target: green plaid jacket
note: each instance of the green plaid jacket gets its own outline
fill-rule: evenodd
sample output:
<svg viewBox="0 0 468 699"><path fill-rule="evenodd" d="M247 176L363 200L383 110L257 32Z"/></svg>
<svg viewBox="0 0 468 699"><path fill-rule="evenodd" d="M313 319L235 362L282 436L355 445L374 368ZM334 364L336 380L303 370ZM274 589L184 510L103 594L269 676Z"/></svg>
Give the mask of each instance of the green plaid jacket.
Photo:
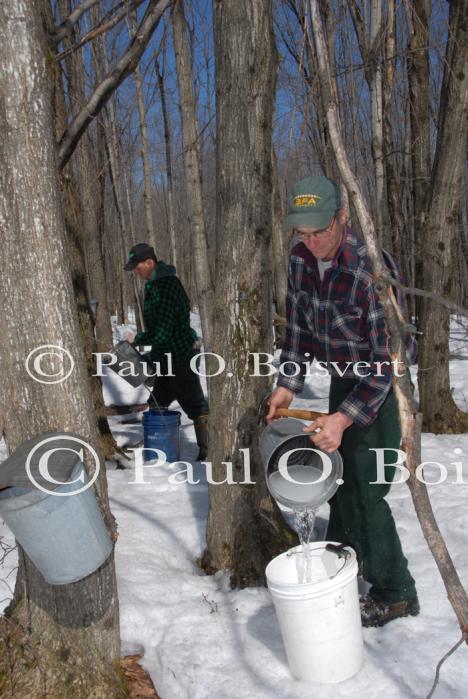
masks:
<svg viewBox="0 0 468 699"><path fill-rule="evenodd" d="M138 346L151 346L151 360L162 362L165 366L167 353L171 353L173 363L188 358L197 337L196 333L190 326L190 305L188 297L180 281L175 273L175 268L159 260L152 275L145 285L145 291L143 315L147 330L136 335L134 343Z"/></svg>

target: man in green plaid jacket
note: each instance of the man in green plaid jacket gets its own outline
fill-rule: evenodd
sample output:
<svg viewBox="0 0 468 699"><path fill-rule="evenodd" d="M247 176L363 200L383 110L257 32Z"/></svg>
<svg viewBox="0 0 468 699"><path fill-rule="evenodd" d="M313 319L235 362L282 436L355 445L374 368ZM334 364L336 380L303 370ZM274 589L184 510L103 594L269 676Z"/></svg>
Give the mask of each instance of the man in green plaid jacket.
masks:
<svg viewBox="0 0 468 699"><path fill-rule="evenodd" d="M199 449L198 460L205 459L207 455L208 441L207 420L208 416L208 404L203 393L199 377L190 367L190 361L196 353L194 345L197 340L197 334L190 326L190 305L188 297L176 273L175 267L157 259L153 248L141 242L131 248L124 270L131 271L146 282L143 312L146 330L137 334L132 340L135 346L151 346L150 359L159 364L162 376L156 377L151 396L148 401L150 408L168 407L173 400L177 400L189 418L193 420ZM167 355L171 355L173 376L167 375L168 369Z"/></svg>

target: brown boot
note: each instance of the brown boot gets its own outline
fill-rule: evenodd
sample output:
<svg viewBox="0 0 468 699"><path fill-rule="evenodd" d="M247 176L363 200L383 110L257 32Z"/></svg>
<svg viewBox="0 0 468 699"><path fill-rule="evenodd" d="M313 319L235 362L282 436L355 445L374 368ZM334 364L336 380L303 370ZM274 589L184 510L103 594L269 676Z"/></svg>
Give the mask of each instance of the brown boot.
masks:
<svg viewBox="0 0 468 699"><path fill-rule="evenodd" d="M197 443L199 448L199 452L197 457L197 461L200 461L206 459L208 452L209 437L208 428L208 415L203 415L194 419L194 425Z"/></svg>
<svg viewBox="0 0 468 699"><path fill-rule="evenodd" d="M419 614L420 610L419 602L417 597L407 600L403 600L396 602L385 602L368 594L360 598L360 603L361 619L363 627L371 627L382 626L391 621L397 618L408 616L408 615L415 616Z"/></svg>

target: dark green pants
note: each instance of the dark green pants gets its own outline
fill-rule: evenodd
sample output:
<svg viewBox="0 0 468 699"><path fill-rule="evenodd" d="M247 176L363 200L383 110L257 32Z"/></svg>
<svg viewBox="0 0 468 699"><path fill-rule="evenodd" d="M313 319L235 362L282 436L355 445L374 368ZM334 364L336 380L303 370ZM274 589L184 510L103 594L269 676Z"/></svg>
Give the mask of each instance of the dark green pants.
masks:
<svg viewBox="0 0 468 699"><path fill-rule="evenodd" d="M415 582L408 569L408 563L403 553L390 508L385 499L392 484L370 484L377 479L376 454L371 448L399 448L401 436L395 398L392 389L371 425L359 428L355 423L345 430L340 450L344 464L343 483L330 501L330 517L327 533L327 540L345 543L353 547L361 564L364 579L371 584L371 594L389 602L408 599L416 596ZM352 379L331 378L329 413L335 412L342 401L349 394L356 382ZM385 481L393 480L396 468L386 467ZM390 452L389 463L394 460Z"/></svg>
<svg viewBox="0 0 468 699"><path fill-rule="evenodd" d="M190 361L195 354L193 351L188 358L175 363L173 367L173 376L164 375L156 378L154 382L152 392L148 399L149 409L168 407L176 399L184 411L191 420L207 415L209 411L209 407L201 386L199 374L193 371L190 366ZM199 368L199 363L197 360L197 371ZM167 372L167 367L162 370Z"/></svg>

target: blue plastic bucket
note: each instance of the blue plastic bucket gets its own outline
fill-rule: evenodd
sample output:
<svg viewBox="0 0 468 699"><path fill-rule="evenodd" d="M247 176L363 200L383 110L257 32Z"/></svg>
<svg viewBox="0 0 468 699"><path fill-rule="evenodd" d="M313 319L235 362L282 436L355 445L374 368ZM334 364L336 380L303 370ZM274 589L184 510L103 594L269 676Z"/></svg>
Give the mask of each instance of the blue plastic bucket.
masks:
<svg viewBox="0 0 468 699"><path fill-rule="evenodd" d="M181 416L180 412L166 409L150 410L144 413L143 418L144 440L144 448L151 451L144 451L144 461L150 461L158 458L158 454L151 449L157 449L165 453L167 462L179 461L179 429Z"/></svg>

